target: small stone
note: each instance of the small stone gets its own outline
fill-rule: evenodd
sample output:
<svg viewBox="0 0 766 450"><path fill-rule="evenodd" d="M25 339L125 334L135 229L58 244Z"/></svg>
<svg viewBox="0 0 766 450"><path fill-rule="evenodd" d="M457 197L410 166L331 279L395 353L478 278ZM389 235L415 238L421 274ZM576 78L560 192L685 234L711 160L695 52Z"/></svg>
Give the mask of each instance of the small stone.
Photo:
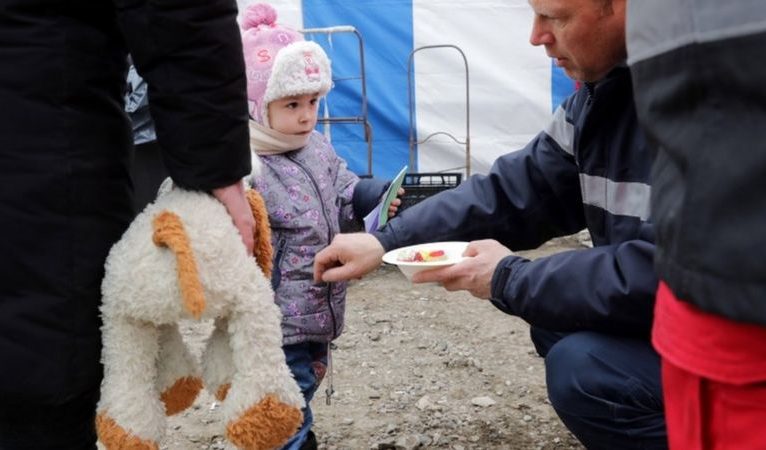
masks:
<svg viewBox="0 0 766 450"><path fill-rule="evenodd" d="M476 406L483 407L487 407L496 404L496 403L492 398L485 396L481 396L483 397L476 397L472 399L471 398L471 403Z"/></svg>
<svg viewBox="0 0 766 450"><path fill-rule="evenodd" d="M420 411L428 409L432 404L432 402L428 395L426 395L422 397L417 401L416 406Z"/></svg>
<svg viewBox="0 0 766 450"><path fill-rule="evenodd" d="M420 447L421 443L419 437L414 435L408 435L398 438L396 442L397 449L409 450L413 450Z"/></svg>

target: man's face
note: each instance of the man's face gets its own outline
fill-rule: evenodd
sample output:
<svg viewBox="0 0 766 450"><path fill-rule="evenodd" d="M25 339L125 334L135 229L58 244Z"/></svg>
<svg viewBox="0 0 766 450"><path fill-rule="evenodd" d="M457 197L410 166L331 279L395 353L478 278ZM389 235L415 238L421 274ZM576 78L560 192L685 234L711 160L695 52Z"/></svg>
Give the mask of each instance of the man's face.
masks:
<svg viewBox="0 0 766 450"><path fill-rule="evenodd" d="M534 23L530 39L531 44L536 46L545 45L546 52L573 79L583 81L596 81L602 78L615 66L626 58L625 32L625 0L528 0L535 13Z"/></svg>

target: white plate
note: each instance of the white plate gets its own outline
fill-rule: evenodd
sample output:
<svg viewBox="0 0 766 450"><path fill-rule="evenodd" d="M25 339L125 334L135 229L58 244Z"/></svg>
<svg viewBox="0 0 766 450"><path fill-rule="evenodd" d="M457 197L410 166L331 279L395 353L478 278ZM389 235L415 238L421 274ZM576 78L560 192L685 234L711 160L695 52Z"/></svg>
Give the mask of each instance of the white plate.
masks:
<svg viewBox="0 0 766 450"><path fill-rule="evenodd" d="M387 252L382 258L385 263L392 264L397 266L409 281L414 274L423 270L432 269L453 265L463 260L463 253L469 242L448 241L450 242L438 242L414 245L400 248ZM434 251L443 249L448 258L440 261L426 261L422 262L408 261L402 261L398 260L399 256L405 252L414 251Z"/></svg>

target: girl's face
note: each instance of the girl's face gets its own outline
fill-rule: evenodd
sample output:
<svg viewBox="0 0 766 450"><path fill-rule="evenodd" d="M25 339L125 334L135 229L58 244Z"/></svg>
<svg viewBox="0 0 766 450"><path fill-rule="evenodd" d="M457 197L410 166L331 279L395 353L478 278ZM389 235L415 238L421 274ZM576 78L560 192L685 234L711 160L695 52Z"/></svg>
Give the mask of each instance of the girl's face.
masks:
<svg viewBox="0 0 766 450"><path fill-rule="evenodd" d="M311 133L315 127L317 123L318 101L319 97L318 93L287 97L275 100L269 103L267 110L270 127L279 132L290 135L307 135Z"/></svg>

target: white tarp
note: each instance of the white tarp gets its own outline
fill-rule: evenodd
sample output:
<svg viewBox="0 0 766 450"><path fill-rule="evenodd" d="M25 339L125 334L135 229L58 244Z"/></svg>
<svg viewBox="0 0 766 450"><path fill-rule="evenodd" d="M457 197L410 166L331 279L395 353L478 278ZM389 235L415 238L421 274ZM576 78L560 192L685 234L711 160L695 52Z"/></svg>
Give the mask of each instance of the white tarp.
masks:
<svg viewBox="0 0 766 450"><path fill-rule="evenodd" d="M414 148L416 168L411 172L464 171L467 127L470 132L471 173L485 173L497 156L521 148L547 124L554 104L574 88L574 83L557 73L543 49L531 46L529 39L533 15L526 0L481 1L445 0L303 0L276 0L269 3L279 12L279 22L299 29L352 25L363 37L368 118L372 128L372 171L376 176L391 177L409 160L410 103L414 111L413 128L417 142L437 132L432 138ZM324 46L333 61L334 76L344 79L361 71L355 36L346 43L337 34L329 40L322 36L307 35ZM341 129L354 127L332 125L332 138L338 152L348 160L350 167L359 173L367 173L367 154L362 127L345 132ZM339 80L328 98L330 115L353 115L362 95L358 86L346 88ZM414 86L414 100L410 102L407 89L408 72ZM408 62L414 50L414 66L408 71ZM444 48L421 48L436 45L457 46ZM462 57L461 50L467 60L468 74ZM240 9L251 2L240 1ZM441 133L451 134L458 142ZM469 82L466 102L466 78Z"/></svg>

